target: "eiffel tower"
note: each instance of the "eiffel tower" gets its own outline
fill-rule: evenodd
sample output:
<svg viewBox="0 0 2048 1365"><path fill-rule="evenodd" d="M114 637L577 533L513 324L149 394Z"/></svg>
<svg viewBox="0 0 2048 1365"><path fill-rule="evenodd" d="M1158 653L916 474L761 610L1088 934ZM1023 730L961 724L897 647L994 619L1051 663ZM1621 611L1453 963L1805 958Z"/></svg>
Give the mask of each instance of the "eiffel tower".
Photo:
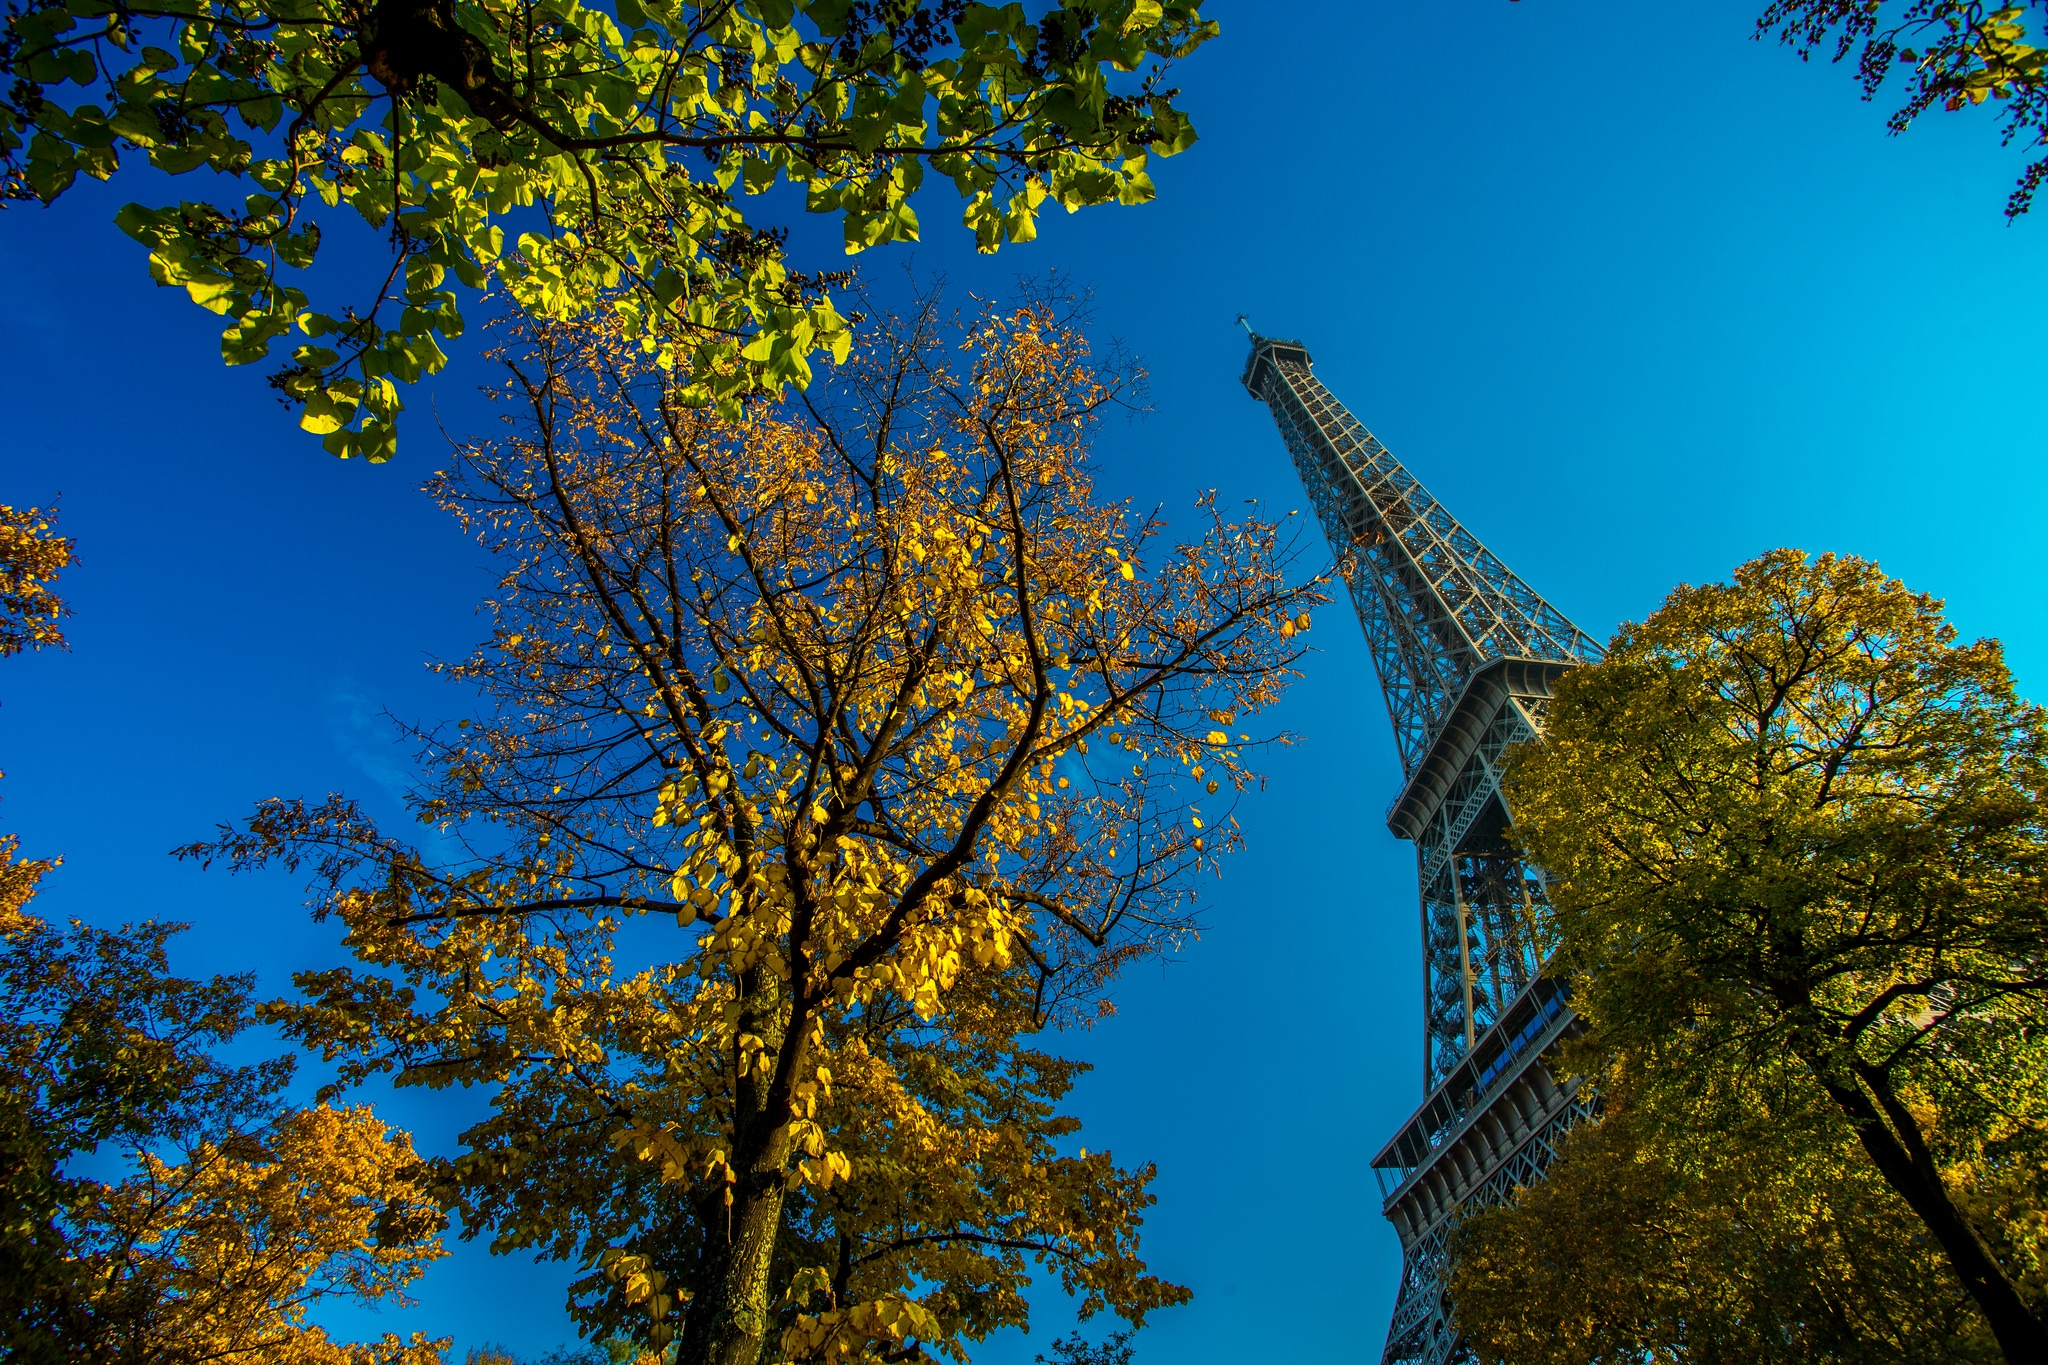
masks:
<svg viewBox="0 0 2048 1365"><path fill-rule="evenodd" d="M1438 1365L1471 1358L1458 1338L1444 1284L1446 1242L1461 1209L1500 1202L1547 1171L1563 1134L1590 1113L1590 1097L1555 1079L1542 1060L1575 1022L1560 984L1539 974L1550 948L1545 875L1504 841L1507 812L1498 774L1504 749L1539 736L1553 685L1567 670L1602 657L1597 644L1521 580L1453 517L1313 375L1311 358L1301 343L1261 337L1240 317L1253 344L1242 382L1272 412L1319 518L1364 629L1395 733L1404 785L1386 814L1391 831L1416 845L1423 951L1423 1103L1372 1162L1403 1251L1403 1272L1382 1365Z"/></svg>

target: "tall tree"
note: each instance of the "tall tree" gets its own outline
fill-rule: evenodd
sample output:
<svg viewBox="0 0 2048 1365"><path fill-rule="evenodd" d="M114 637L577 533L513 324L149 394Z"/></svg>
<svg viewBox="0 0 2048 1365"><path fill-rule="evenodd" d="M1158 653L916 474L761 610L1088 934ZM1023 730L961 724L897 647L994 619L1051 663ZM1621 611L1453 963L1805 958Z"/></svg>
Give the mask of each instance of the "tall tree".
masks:
<svg viewBox="0 0 2048 1365"><path fill-rule="evenodd" d="M736 422L699 407L626 328L521 324L505 353L518 423L505 440L466 447L432 491L507 561L490 644L449 672L483 690L481 720L425 736L434 768L417 810L438 832L424 849L383 837L348 804L273 803L196 855L315 867L320 913L340 917L363 969L311 974L288 1027L341 1060L347 1077L393 1070L401 1083L486 1085L497 1107L450 1173L471 1230L600 1268L577 1288L582 1322L723 1365L903 1352L914 1339L948 1352L1024 1314L1025 1257L1053 1266L1069 1289L1134 1321L1185 1292L1147 1276L1135 1250L1149 1172L1061 1148L1075 1126L1052 1111L1075 1069L1018 1041L1050 1020L1090 1017L1124 964L1179 943L1194 927L1192 876L1239 842L1226 795L1250 786L1248 718L1280 695L1322 584L1287 585L1288 549L1275 525L1198 505L1196 537L1157 551L1163 525L1095 495L1086 459L1090 430L1135 376L1092 360L1084 336L1046 302L989 311L954 326L927 299L906 318L873 321L867 346L801 400L750 403Z"/></svg>
<svg viewBox="0 0 2048 1365"><path fill-rule="evenodd" d="M1904 100L1887 121L1891 133L1903 133L1913 120L1935 107L1954 113L1993 102L2003 118L2002 141L2027 147L2036 158L2025 167L2006 205L2008 218L2027 213L2048 172L2048 49L2027 43L2030 22L2037 38L2048 12L2048 0L2022 0L2015 4L1987 5L1974 0L1774 0L1758 22L1758 34L1774 33L1804 58L1831 48L1835 62L1853 57L1865 99L1873 99L1895 74L1903 75Z"/></svg>
<svg viewBox="0 0 2048 1365"><path fill-rule="evenodd" d="M1572 674L1560 690L1544 743L1518 752L1507 781L1519 839L1553 875L1561 955L1595 1050L1711 1082L1716 1073L1769 1072L1789 1058L1813 1099L1825 1101L1946 1258L2012 1362L2048 1358L2042 1311L2043 1194L2048 1194L2048 907L2043 792L2048 773L2048 729L2038 708L2018 700L1996 642L1959 643L1939 608L1861 560L1778 551L1743 566L1731 583L1679 588L1646 623L1624 627L1604 664Z"/></svg>
<svg viewBox="0 0 2048 1365"><path fill-rule="evenodd" d="M750 217L736 199L787 184L811 212L840 214L848 253L920 234L911 199L929 167L954 185L981 250L1033 237L1039 209L1150 200L1149 157L1174 155L1195 140L1165 72L1217 31L1191 0L1063 0L1030 22L1023 8L948 0L618 0L609 11L566 0L29 0L9 13L0 54L16 79L0 108L0 163L7 197L54 201L80 176L134 180L143 164L177 176L202 169L223 182L204 199L121 209L117 222L148 249L151 274L226 320L220 350L231 366L290 349L270 380L332 453L382 460L395 450L399 389L444 366L441 341L462 334L461 296L496 278L535 317L566 321L595 310L691 377L688 401L733 403L753 386L806 382L815 350L844 355L847 325L813 279L786 268L781 233ZM341 297L314 303L309 286L332 289L332 263L313 274L325 237L350 218L387 235L389 251Z"/></svg>

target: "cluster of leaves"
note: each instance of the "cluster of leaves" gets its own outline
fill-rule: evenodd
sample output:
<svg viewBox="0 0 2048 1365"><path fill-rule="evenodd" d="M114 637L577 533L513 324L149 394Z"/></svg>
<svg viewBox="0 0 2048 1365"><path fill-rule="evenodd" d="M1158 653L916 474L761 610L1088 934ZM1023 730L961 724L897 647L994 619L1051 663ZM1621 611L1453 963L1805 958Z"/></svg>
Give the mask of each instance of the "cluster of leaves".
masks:
<svg viewBox="0 0 2048 1365"><path fill-rule="evenodd" d="M1276 699L1300 650L1294 634L1324 588L1287 586L1288 548L1270 523L1226 520L1205 500L1199 537L1143 564L1162 528L1092 494L1088 433L1130 378L1093 364L1084 337L1046 304L994 309L953 327L927 298L907 318L879 317L829 385L729 421L696 406L624 330L519 327L505 397L525 410L511 438L466 449L433 491L507 561L492 642L451 671L492 703L481 720L424 736L435 775L417 800L437 834L431 854L378 834L348 802L272 804L195 855L312 867L322 913L341 918L362 968L310 974L286 1027L357 1077L389 1070L401 1084L488 1086L496 1108L448 1172L468 1232L585 1264L572 1309L586 1328L720 1362L894 1358L923 1345L964 1359L964 1343L1025 1319L1028 1262L1050 1266L1089 1312L1105 1307L1135 1322L1185 1293L1147 1274L1136 1252L1150 1171L1063 1149L1075 1126L1054 1110L1078 1069L1020 1041L1052 1018L1087 1018L1122 965L1175 944L1193 927L1190 876L1238 841L1222 792L1253 784L1239 720Z"/></svg>
<svg viewBox="0 0 2048 1365"><path fill-rule="evenodd" d="M1981 1318L1912 1213L1863 1157L1850 1130L1789 1062L1743 1071L1722 1067L1648 1070L1632 1059L1581 1057L1578 1065L1596 1069L1604 1108L1599 1122L1573 1132L1545 1181L1522 1191L1512 1203L1468 1215L1453 1235L1451 1292L1464 1339L1486 1365L1626 1365L1655 1360L1955 1365L2000 1359Z"/></svg>
<svg viewBox="0 0 2048 1365"><path fill-rule="evenodd" d="M2045 0L1993 6L1973 0L1910 0L1890 6L1871 0L1774 0L1759 21L1759 33L1775 33L1804 57L1831 46L1836 62L1854 56L1865 97L1873 98L1896 69L1906 70L1906 99L1887 121L1892 133L1902 133L1917 116L1937 106L1952 112L1994 101L2003 104L2003 140L2033 149L2037 157L2024 170L2006 206L2008 218L2026 213L2048 172L2048 86L2048 49L2025 43L2029 15L2048 15Z"/></svg>
<svg viewBox="0 0 2048 1365"><path fill-rule="evenodd" d="M1551 874L1562 970L1570 972L1596 1075L1609 1064L1685 1078L1696 1093L1743 1096L1776 1085L1791 1097L1772 1102L1790 1132L1810 1109L1835 1119L1811 1144L1815 1164L1789 1187L1798 1200L1827 1198L1823 1173L1840 1160L1828 1132L1844 1133L1941 1255L2010 1360L2037 1359L2047 1347L2043 1212L2048 1206L2048 888L2048 728L2039 709L2018 699L1996 642L1959 643L1939 607L1860 560L1778 551L1740 568L1733 583L1681 588L1646 623L1624 627L1603 664L1570 675L1550 711L1545 742L1516 753L1506 780L1520 841Z"/></svg>
<svg viewBox="0 0 2048 1365"><path fill-rule="evenodd" d="M51 583L76 558L71 540L53 534L54 510L0 505L0 659L43 646L66 647L60 624L69 609L52 590Z"/></svg>
<svg viewBox="0 0 2048 1365"><path fill-rule="evenodd" d="M1102 1343L1090 1343L1078 1331L1051 1343L1052 1358L1041 1354L1034 1357L1038 1365L1130 1365L1136 1349L1129 1344L1134 1333L1126 1330L1113 1331Z"/></svg>
<svg viewBox="0 0 2048 1365"><path fill-rule="evenodd" d="M1164 72L1217 31L1188 0L1065 0L1031 23L1022 6L919 0L618 0L611 13L565 0L30 0L10 12L0 53L15 78L0 113L6 195L52 201L83 175L107 180L142 162L173 175L203 170L241 185L232 196L120 210L119 225L149 249L151 274L224 318L222 358L244 365L291 347L272 382L332 453L382 460L394 452L400 388L445 365L444 341L462 334L461 295L497 278L534 317L565 322L598 309L660 364L689 374L678 395L735 414L742 393L808 381L813 352L845 353L848 326L814 279L787 269L779 233L750 222L734 196L794 185L810 211L841 214L848 252L919 235L911 200L928 166L954 183L981 250L1031 238L1042 205L1141 204L1153 195L1147 165L1194 142ZM346 301L315 306L305 284L335 219L324 207L386 232L390 254Z"/></svg>
<svg viewBox="0 0 2048 1365"><path fill-rule="evenodd" d="M294 1108L279 1102L290 1059L231 1067L214 1056L251 1021L248 977L184 980L170 975L165 944L179 926L143 922L114 930L51 926L26 908L49 863L16 860L13 839L0 840L0 1338L9 1359L37 1365L83 1359L183 1362L294 1359L317 1365L439 1365L441 1344L386 1335L376 1343L339 1343L305 1319L309 1309L327 1299L392 1300L438 1255L441 1220L408 1141L362 1109ZM76 1173L77 1162L97 1154L94 1168L120 1167L114 1179Z"/></svg>
<svg viewBox="0 0 2048 1365"><path fill-rule="evenodd" d="M559 1346L537 1357L522 1358L501 1344L489 1343L468 1349L463 1365L664 1365L663 1359L619 1338L607 1338L598 1342Z"/></svg>

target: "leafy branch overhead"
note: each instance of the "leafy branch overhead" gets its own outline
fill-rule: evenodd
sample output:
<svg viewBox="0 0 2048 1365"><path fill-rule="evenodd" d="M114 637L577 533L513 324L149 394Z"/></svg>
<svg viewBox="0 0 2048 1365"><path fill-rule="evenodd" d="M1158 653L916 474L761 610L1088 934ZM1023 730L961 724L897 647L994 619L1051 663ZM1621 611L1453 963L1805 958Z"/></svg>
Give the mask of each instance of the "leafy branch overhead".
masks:
<svg viewBox="0 0 2048 1365"><path fill-rule="evenodd" d="M0 110L0 165L8 198L53 201L84 176L212 171L207 198L121 209L117 222L148 249L152 276L225 319L221 355L232 366L285 356L271 381L333 454L382 460L394 453L400 389L446 364L443 342L463 333L462 296L497 280L534 316L564 321L601 308L665 368L683 367L685 401L735 410L742 393L808 382L814 352L844 356L849 332L818 278L788 269L781 232L751 222L739 196L800 186L809 212L840 214L848 253L920 234L911 199L929 168L952 182L981 250L1033 238L1040 209L1149 201L1148 159L1184 150L1196 136L1163 80L1169 66L1217 32L1193 2L1069 0L1031 23L1022 6L898 0L617 0L612 13L567 0L308 0L35 0L9 17L0 51L16 78ZM384 232L390 254L344 287L309 275L338 216Z"/></svg>
<svg viewBox="0 0 2048 1365"><path fill-rule="evenodd" d="M2045 0L1996 7L1971 0L1913 0L1903 5L1885 5L1876 0L1775 0L1758 21L1758 33L1773 33L1805 57L1830 47L1837 62L1855 55L1865 98L1873 98L1895 71L1905 74L1906 100L1887 120L1890 131L1901 134L1916 117L1938 106L1952 112L1992 103L2001 110L2003 142L2028 148L2035 159L2025 167L2007 203L2008 218L2026 213L2048 174L2048 84L2043 81L2048 49L2027 44L2029 11L2048 16Z"/></svg>

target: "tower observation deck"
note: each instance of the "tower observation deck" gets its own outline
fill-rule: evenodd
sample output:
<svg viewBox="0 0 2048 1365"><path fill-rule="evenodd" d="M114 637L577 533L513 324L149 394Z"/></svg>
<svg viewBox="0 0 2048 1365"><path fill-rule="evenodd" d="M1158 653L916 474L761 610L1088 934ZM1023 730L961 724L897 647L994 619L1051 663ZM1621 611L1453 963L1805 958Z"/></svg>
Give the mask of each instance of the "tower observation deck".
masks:
<svg viewBox="0 0 2048 1365"><path fill-rule="evenodd" d="M1498 774L1507 747L1539 736L1553 685L1569 668L1601 658L1599 646L1513 573L1442 506L1318 380L1303 345L1255 334L1242 382L1271 411L1321 523L1368 641L1402 764L1402 785L1386 816L1390 831L1416 846L1423 953L1423 1103L1373 1161L1404 1255L1403 1275L1383 1357L1384 1365L1439 1365L1465 1357L1444 1293L1445 1246L1459 1209L1497 1202L1547 1171L1562 1135L1589 1112L1574 1083L1559 1085L1542 1060L1574 1023L1561 986L1539 974L1550 948L1545 877L1502 837L1509 817Z"/></svg>

